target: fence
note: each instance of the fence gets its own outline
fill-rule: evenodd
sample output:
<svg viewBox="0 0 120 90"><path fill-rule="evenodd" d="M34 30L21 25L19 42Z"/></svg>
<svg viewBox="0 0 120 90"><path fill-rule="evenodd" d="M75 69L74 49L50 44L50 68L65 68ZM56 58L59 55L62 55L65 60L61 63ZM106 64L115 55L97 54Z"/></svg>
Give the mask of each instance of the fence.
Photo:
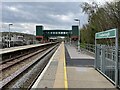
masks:
<svg viewBox="0 0 120 90"><path fill-rule="evenodd" d="M97 60L97 69L113 83L115 84L115 69L116 65L115 67L116 60L115 47L113 46L101 45L97 44L97 53L96 51L97 55L97 58L96 56ZM83 48L93 53L95 53L95 45L91 44L81 44L81 48ZM118 87L120 87L120 51L119 49L118 62Z"/></svg>
<svg viewBox="0 0 120 90"><path fill-rule="evenodd" d="M82 49L83 48L93 53L95 53L95 45L91 44L82 44L80 45Z"/></svg>
<svg viewBox="0 0 120 90"><path fill-rule="evenodd" d="M98 69L106 76L108 76L106 77L110 79L109 80L113 82L115 85L115 62L116 64L115 60L116 56L115 53L115 49L111 47L97 45L97 53L96 51L97 54L97 58L96 56L97 60L97 65L96 63L97 67L96 65L97 69Z"/></svg>

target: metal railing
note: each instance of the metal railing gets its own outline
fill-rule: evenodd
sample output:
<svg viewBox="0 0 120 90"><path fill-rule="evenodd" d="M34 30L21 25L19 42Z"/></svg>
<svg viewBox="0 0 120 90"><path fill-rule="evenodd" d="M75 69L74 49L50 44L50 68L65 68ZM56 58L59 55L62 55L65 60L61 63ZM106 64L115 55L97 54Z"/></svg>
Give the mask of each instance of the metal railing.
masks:
<svg viewBox="0 0 120 90"><path fill-rule="evenodd" d="M93 53L95 53L95 45L91 44L81 44L80 47L89 51Z"/></svg>
<svg viewBox="0 0 120 90"><path fill-rule="evenodd" d="M115 66L116 68L115 63L116 63L115 59L116 57L115 52L115 48L110 47L106 46L103 46L97 45L97 69L101 71L104 75L106 75L109 80L115 84Z"/></svg>
<svg viewBox="0 0 120 90"><path fill-rule="evenodd" d="M115 65L116 61L115 46L101 45L97 45L97 53L96 51L97 55L97 69L103 73L104 75L105 76L113 83L115 84L115 69L116 65L115 67L116 63ZM81 44L81 48L85 48L84 49L95 54L95 45L91 44ZM118 57L118 87L120 87L120 50L119 48Z"/></svg>

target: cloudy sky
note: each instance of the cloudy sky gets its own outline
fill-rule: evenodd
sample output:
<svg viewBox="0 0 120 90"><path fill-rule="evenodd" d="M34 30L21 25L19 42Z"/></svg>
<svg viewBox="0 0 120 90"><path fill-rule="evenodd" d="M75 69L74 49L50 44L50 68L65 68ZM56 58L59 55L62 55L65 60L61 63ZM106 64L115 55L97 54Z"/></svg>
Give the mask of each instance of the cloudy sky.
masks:
<svg viewBox="0 0 120 90"><path fill-rule="evenodd" d="M81 26L87 23L88 16L83 13L82 14L82 9L80 8L80 4L84 1L91 3L92 1L96 1L101 4L104 4L105 1L111 1L109 0L69 0L69 3L68 0L61 0L61 2L57 2L57 0L49 0L49 3L48 0L44 0L44 3L43 0L34 0L34 3L33 0L29 0L29 2L25 0L17 0L17 3L16 0L4 0L0 5L1 8L2 6L2 22L1 21L0 23L2 23L2 27L2 31L8 31L8 25L9 23L13 23L13 25L11 27L11 31L14 32L19 32L33 34L33 33L35 34L36 25L43 25L44 27L44 29L71 29L71 26L74 25L78 25L78 22L75 22L74 19L77 18L81 20Z"/></svg>

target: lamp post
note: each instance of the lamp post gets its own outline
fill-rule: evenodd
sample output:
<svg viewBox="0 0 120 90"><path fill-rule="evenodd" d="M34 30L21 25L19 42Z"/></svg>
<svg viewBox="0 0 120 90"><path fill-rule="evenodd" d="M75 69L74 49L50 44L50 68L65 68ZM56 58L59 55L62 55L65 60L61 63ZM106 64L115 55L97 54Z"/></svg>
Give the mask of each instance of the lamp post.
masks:
<svg viewBox="0 0 120 90"><path fill-rule="evenodd" d="M10 26L14 24L9 24L9 49L10 47L10 40L11 42L10 38L11 40L10 31Z"/></svg>
<svg viewBox="0 0 120 90"><path fill-rule="evenodd" d="M80 19L74 19L75 21L79 22L79 26L78 35L78 52L80 52Z"/></svg>

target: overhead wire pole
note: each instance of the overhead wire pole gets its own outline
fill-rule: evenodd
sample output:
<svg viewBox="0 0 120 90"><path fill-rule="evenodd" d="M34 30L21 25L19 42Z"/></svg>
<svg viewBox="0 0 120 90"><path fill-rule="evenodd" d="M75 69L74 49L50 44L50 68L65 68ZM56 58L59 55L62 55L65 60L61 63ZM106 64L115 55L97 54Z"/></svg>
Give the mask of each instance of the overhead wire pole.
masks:
<svg viewBox="0 0 120 90"><path fill-rule="evenodd" d="M10 43L11 41L10 30L10 26L14 24L9 24L9 43L8 47L10 48L11 47Z"/></svg>
<svg viewBox="0 0 120 90"><path fill-rule="evenodd" d="M79 22L78 33L78 52L80 52L80 19L74 19L74 20Z"/></svg>

